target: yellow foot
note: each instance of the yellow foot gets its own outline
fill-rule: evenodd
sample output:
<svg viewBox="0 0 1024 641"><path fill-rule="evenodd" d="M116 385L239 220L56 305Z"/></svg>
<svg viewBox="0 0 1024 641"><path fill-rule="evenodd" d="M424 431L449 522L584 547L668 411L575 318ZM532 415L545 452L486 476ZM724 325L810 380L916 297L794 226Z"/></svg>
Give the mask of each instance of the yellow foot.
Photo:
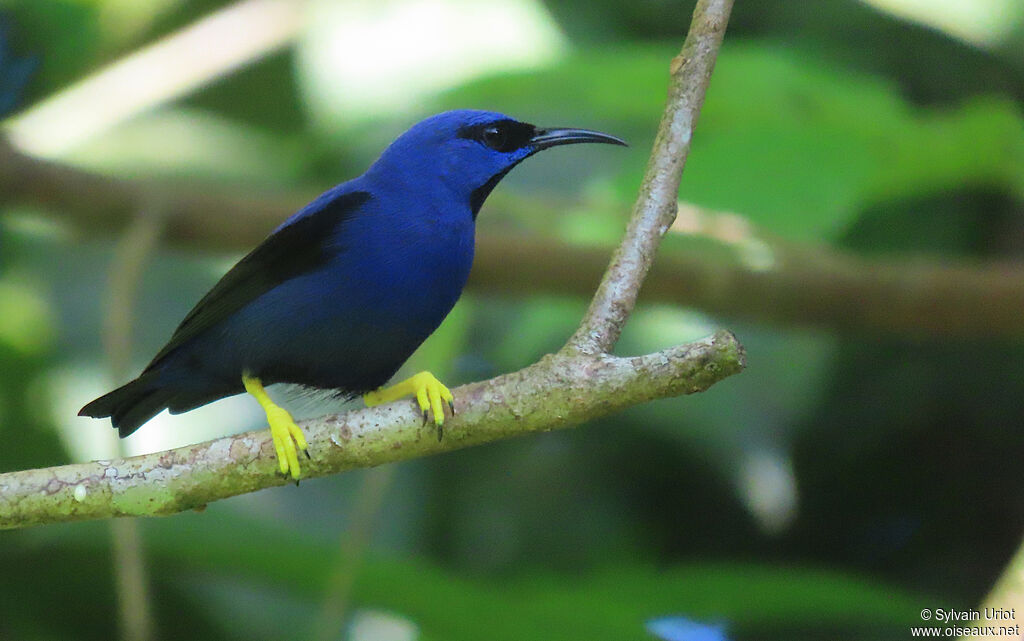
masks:
<svg viewBox="0 0 1024 641"><path fill-rule="evenodd" d="M366 405L370 407L395 400L411 394L415 395L425 423L431 413L438 432L438 440L442 440L443 432L442 427L445 419L444 404L448 406L453 416L455 414L453 393L430 372L424 371L388 388L382 388L364 395L363 399Z"/></svg>
<svg viewBox="0 0 1024 641"><path fill-rule="evenodd" d="M301 473L296 449L301 449L308 459L310 458L307 449L308 445L301 430L287 411L274 403L267 394L259 378L243 375L242 379L246 390L250 394L258 401L265 411L273 440L279 465L280 472L286 476L290 475L298 483Z"/></svg>

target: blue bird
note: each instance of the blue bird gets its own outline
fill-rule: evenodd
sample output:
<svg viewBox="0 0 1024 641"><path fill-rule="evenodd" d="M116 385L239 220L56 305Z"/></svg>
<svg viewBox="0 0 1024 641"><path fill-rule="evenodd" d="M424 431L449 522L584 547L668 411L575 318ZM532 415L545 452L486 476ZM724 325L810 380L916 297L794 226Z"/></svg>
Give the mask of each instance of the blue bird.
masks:
<svg viewBox="0 0 1024 641"><path fill-rule="evenodd" d="M381 389L426 338L439 326L460 297L473 261L475 218L491 190L518 163L543 149L573 143L626 144L614 136L583 129L537 127L490 111L456 110L426 118L397 138L363 175L328 190L284 222L227 273L186 316L171 337L138 378L84 406L78 415L109 419L124 438L165 408L175 415L247 390L266 410L281 473L300 478L297 448L308 454L306 439L288 412L271 401L263 386L283 382L333 391L347 398L362 396L368 407L414 394L425 419L431 413L440 437L446 403L454 414L453 394L429 372L421 372L392 387Z"/></svg>

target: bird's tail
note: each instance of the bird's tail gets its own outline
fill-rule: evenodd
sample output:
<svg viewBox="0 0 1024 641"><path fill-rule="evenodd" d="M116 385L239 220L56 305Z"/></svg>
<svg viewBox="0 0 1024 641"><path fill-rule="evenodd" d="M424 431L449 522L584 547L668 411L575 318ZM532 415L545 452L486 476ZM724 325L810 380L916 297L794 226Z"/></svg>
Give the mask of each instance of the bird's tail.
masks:
<svg viewBox="0 0 1024 641"><path fill-rule="evenodd" d="M171 400L177 391L161 382L156 372L150 372L90 402L79 411L79 416L98 418L110 417L112 425L119 430L119 437L125 437L133 433L143 424L169 406Z"/></svg>

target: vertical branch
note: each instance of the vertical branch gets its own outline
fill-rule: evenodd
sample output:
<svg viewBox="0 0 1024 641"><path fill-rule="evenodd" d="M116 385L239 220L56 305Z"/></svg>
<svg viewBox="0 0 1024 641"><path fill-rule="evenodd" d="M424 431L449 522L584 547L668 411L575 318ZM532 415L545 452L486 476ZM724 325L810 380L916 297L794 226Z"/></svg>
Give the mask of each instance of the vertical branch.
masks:
<svg viewBox="0 0 1024 641"><path fill-rule="evenodd" d="M110 267L105 305L106 311L103 320L103 342L112 379L119 382L127 378L129 372L133 334L134 310L142 275L149 258L159 239L163 228L162 217L150 210L139 213L128 227L116 248Z"/></svg>
<svg viewBox="0 0 1024 641"><path fill-rule="evenodd" d="M676 215L678 192L681 176L690 148L691 139L704 99L733 4L732 0L698 0L689 31L681 52L671 63L667 104L658 132L643 183L623 240L613 257L596 294L579 328L567 344L567 348L586 354L607 353L616 343L635 304L641 285L647 274L662 236L668 231Z"/></svg>
<svg viewBox="0 0 1024 641"><path fill-rule="evenodd" d="M367 470L357 494L350 525L340 541L338 557L328 581L320 614L314 626L313 640L328 641L339 638L340 632L348 613L353 588L361 563L369 544L388 489L394 476L395 465L387 465Z"/></svg>
<svg viewBox="0 0 1024 641"><path fill-rule="evenodd" d="M162 227L161 217L150 212L143 211L138 214L126 231L117 247L110 267L103 332L104 345L112 380L123 381L127 376L130 365L134 308L144 268L159 239ZM153 638L152 616L148 582L138 521L134 519L118 519L110 522L118 611L118 621L123 641L148 641ZM109 430L112 450L124 457L123 447L113 430Z"/></svg>
<svg viewBox="0 0 1024 641"><path fill-rule="evenodd" d="M153 637L153 627L146 567L143 555L141 538L137 519L115 519L110 521L110 528L118 612L118 625L122 641L150 641Z"/></svg>

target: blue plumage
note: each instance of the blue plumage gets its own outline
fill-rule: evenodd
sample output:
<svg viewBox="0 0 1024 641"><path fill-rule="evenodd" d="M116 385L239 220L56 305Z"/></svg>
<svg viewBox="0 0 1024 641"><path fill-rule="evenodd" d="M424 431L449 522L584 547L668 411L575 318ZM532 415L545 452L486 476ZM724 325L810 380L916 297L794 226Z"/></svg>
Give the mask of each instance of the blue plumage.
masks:
<svg viewBox="0 0 1024 641"><path fill-rule="evenodd" d="M395 140L362 176L332 188L285 221L268 238L232 268L184 319L170 340L136 380L86 405L79 414L109 418L124 437L165 408L176 414L243 391L242 374L255 376L265 384L285 382L332 390L351 397L380 388L451 311L465 285L473 259L475 218L484 200L503 175L528 156L552 146L580 142L625 143L606 134L576 129L540 129L493 112L462 110L438 114L419 123Z"/></svg>

